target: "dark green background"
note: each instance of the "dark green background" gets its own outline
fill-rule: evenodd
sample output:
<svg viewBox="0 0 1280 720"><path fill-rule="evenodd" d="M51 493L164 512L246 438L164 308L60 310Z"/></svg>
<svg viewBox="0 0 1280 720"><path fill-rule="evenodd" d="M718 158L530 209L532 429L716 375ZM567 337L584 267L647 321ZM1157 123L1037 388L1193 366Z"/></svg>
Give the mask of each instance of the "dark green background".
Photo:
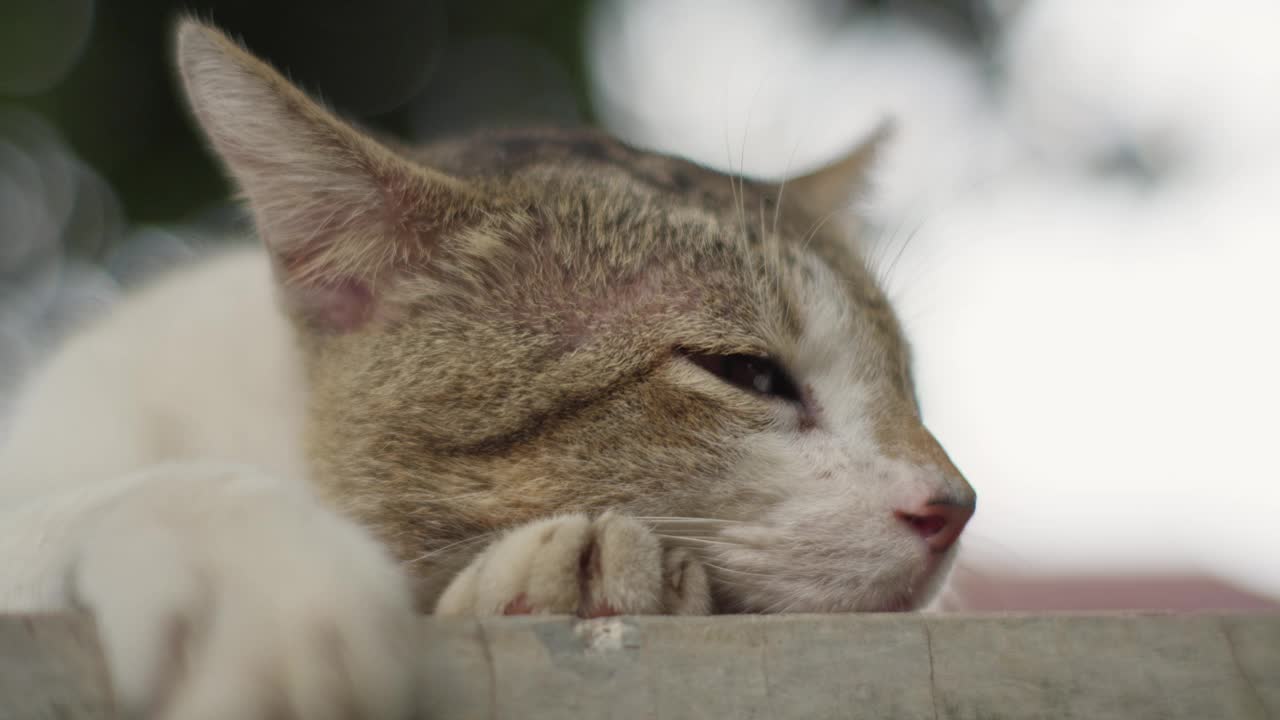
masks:
<svg viewBox="0 0 1280 720"><path fill-rule="evenodd" d="M184 13L209 19L241 38L253 50L289 72L291 77L347 114L372 127L417 137L459 129L456 125L526 121L591 121L582 33L592 0L375 0L371 2L310 0L237 0L178 2L151 0L0 0L0 107L35 109L60 131L74 152L106 178L121 200L129 223L178 222L203 207L226 197L227 186L195 134L178 98L170 58L170 27ZM514 42L524 49L535 48L547 62L530 64L520 55L477 72L475 57L488 56L492 44ZM971 31L980 28L980 16L965 2L937 0L913 4L940 10ZM451 111L437 118L419 102L415 111L409 98L423 96ZM462 108L450 106L460 87L475 91ZM851 8L884 7L892 0L844 3ZM51 87L39 87L53 73L62 78ZM517 85L524 97L509 97Z"/></svg>

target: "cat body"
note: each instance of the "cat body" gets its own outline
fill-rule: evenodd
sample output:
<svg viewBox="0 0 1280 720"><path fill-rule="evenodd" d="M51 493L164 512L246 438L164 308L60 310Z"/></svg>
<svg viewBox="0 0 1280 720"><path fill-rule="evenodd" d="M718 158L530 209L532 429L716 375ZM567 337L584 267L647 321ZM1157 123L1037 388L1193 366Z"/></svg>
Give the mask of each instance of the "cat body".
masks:
<svg viewBox="0 0 1280 720"><path fill-rule="evenodd" d="M0 564L0 609L84 608L95 614L116 689L126 707L179 717L399 715L412 709L413 607L445 614L579 614L903 610L919 607L937 589L975 502L972 490L919 420L906 346L894 315L855 248L829 220L866 162L865 152L781 187L735 180L684 161L635 150L594 131L511 131L401 149L352 129L216 31L188 21L179 30L179 65L195 116L248 199L262 245L233 250L144 289L69 342L25 390L0 461Z"/></svg>

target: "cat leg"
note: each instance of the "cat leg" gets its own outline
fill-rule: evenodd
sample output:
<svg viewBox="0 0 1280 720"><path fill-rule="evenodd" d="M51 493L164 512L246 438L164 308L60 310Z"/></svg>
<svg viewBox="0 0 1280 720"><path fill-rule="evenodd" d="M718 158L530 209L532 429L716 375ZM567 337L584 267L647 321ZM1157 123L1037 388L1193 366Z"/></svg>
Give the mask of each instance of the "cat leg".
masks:
<svg viewBox="0 0 1280 720"><path fill-rule="evenodd" d="M537 521L511 530L491 545L454 579L437 602L436 615L575 614L583 618L623 614L709 614L711 599L705 569L686 549L667 547L648 528L635 519L607 512L593 519L583 514L564 515Z"/></svg>
<svg viewBox="0 0 1280 720"><path fill-rule="evenodd" d="M90 516L71 558L68 581L71 602L93 613L115 691L124 711L150 717L197 718L396 718L412 716L416 624L406 580L384 550L359 527L325 508L305 487L234 465L180 465L148 470L135 488Z"/></svg>

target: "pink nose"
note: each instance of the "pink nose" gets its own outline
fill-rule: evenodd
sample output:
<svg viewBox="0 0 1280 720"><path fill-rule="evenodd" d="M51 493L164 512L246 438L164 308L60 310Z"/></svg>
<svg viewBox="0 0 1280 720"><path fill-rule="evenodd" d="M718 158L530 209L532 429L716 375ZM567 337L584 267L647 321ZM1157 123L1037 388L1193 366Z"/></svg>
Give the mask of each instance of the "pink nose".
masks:
<svg viewBox="0 0 1280 720"><path fill-rule="evenodd" d="M960 504L950 501L932 501L910 511L899 510L894 514L916 533L921 536L932 551L940 553L946 551L956 542L965 526L974 513L974 506L970 504Z"/></svg>

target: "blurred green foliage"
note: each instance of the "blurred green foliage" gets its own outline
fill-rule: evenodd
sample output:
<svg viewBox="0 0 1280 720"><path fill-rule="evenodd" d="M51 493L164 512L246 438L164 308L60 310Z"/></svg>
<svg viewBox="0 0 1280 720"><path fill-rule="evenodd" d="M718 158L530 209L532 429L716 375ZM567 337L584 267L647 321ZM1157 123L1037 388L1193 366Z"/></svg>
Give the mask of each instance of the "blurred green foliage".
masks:
<svg viewBox="0 0 1280 720"><path fill-rule="evenodd" d="M0 105L35 110L59 130L76 153L105 176L121 198L130 221L146 223L179 220L226 195L228 187L194 131L179 96L171 63L170 28L185 13L210 20L238 37L344 113L369 126L403 135L410 132L406 101L440 74L458 70L441 65L450 47L481 36L513 37L549 53L564 70L581 113L587 108L581 34L589 0L376 0L372 1L280 0L5 0L0 3Z"/></svg>
<svg viewBox="0 0 1280 720"><path fill-rule="evenodd" d="M591 0L186 0L5 0L0 3L0 105L35 110L62 133L73 150L107 179L121 199L130 223L175 222L227 196L227 185L193 129L178 94L171 63L170 30L176 18L189 13L220 25L348 116L371 127L420 139L509 114L511 120L590 121L583 35ZM953 20L980 31L980 18L964 0L915 0L915 10L948 12ZM900 11L901 0L831 0L855 8Z"/></svg>

